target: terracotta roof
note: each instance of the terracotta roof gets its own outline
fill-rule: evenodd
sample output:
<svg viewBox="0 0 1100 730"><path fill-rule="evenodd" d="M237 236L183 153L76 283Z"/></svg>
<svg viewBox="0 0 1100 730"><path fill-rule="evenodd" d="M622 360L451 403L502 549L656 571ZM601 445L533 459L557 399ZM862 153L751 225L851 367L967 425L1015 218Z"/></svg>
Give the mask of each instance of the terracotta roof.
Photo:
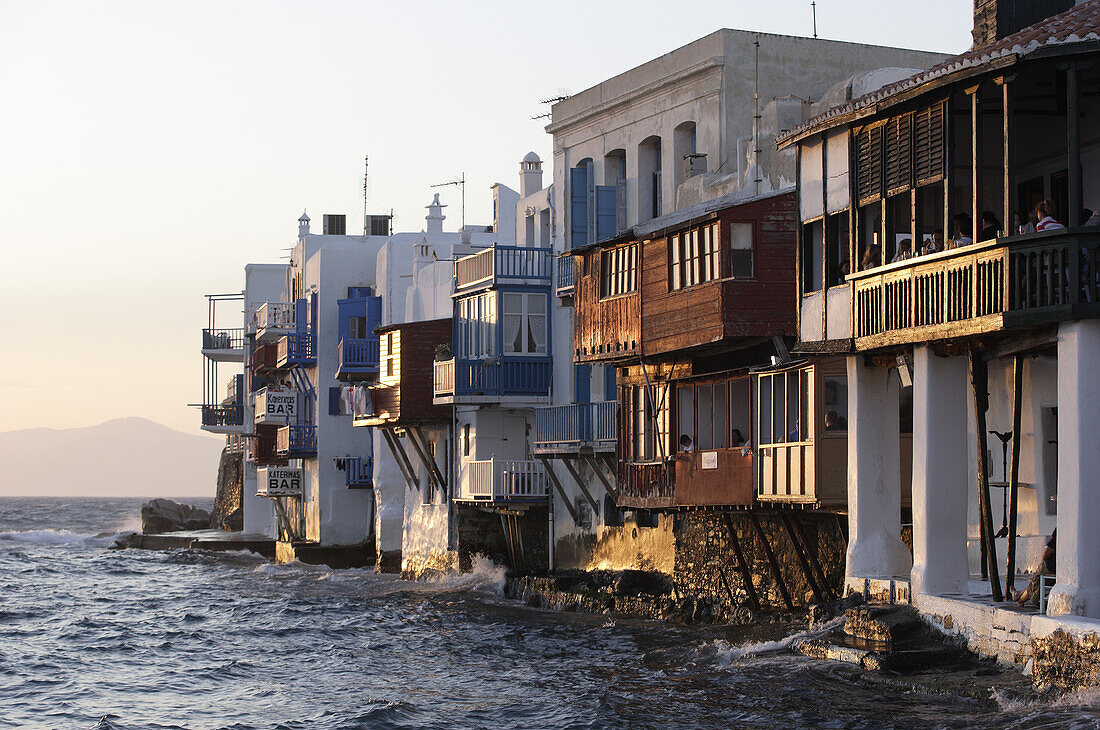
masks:
<svg viewBox="0 0 1100 730"><path fill-rule="evenodd" d="M902 92L914 89L928 82L963 70L981 67L1001 58L1012 57L1020 58L1046 47L1100 40L1100 0L1089 0L1062 13L1055 15L986 46L950 58L928 69L903 80L888 85L829 110L776 138L776 143L782 145L815 129L827 127L830 120L861 111Z"/></svg>

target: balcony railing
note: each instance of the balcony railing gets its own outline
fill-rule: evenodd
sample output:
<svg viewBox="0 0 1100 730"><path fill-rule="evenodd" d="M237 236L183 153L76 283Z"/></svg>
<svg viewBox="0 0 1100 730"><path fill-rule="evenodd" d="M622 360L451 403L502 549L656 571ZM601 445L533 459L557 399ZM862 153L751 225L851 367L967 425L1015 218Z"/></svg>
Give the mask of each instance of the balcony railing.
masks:
<svg viewBox="0 0 1100 730"><path fill-rule="evenodd" d="M507 357L480 360L460 359L435 364L433 390L435 396L479 396L492 397L515 396L546 397L549 393L551 374L551 360L546 357L529 357L522 359Z"/></svg>
<svg viewBox="0 0 1100 730"><path fill-rule="evenodd" d="M461 291L475 287L489 287L503 280L518 280L541 279L549 282L552 276L551 250L547 248L539 248L495 245L477 253L461 258L455 262L455 274L456 290Z"/></svg>
<svg viewBox="0 0 1100 730"><path fill-rule="evenodd" d="M572 292L574 288L575 270L575 260L573 255L569 254L557 258L557 279L556 286L558 294L566 294Z"/></svg>
<svg viewBox="0 0 1100 730"><path fill-rule="evenodd" d="M316 425L289 425L279 428L276 436L275 455L282 458L302 458L316 456L317 446Z"/></svg>
<svg viewBox="0 0 1100 730"><path fill-rule="evenodd" d="M216 328L212 329L202 329L202 350L207 351L230 351L243 349L245 345L245 333L243 328L220 329Z"/></svg>
<svg viewBox="0 0 1100 730"><path fill-rule="evenodd" d="M543 407L536 409L535 436L534 449L543 452L565 449L573 450L584 447L602 450L614 450L616 441L617 405L615 401Z"/></svg>
<svg viewBox="0 0 1100 730"><path fill-rule="evenodd" d="M369 373L378 372L380 355L380 341L378 337L364 339L356 338L345 338L340 340L338 348L339 358L338 375L354 373Z"/></svg>
<svg viewBox="0 0 1100 730"><path fill-rule="evenodd" d="M345 477L346 487L350 489L368 489L373 488L373 460L369 458L357 457L346 457L344 461Z"/></svg>
<svg viewBox="0 0 1100 730"><path fill-rule="evenodd" d="M256 311L256 326L257 336L262 339L270 333L279 335L296 329L296 304L291 302L266 302Z"/></svg>
<svg viewBox="0 0 1100 730"><path fill-rule="evenodd" d="M993 331L1009 326L1040 321L1056 321L1100 314L1096 309L1100 288L1096 267L1100 246L1100 229L1074 229L984 242L861 272L848 278L854 283L853 332L859 346L868 347L914 342Z"/></svg>
<svg viewBox="0 0 1100 730"><path fill-rule="evenodd" d="M220 404L218 405L201 405L201 411L202 427L220 427L243 426L243 406L239 404Z"/></svg>
<svg viewBox="0 0 1100 730"><path fill-rule="evenodd" d="M279 340L276 359L278 367L285 368L300 365L315 365L316 359L314 348L315 339L313 334L297 332L285 335Z"/></svg>
<svg viewBox="0 0 1100 730"><path fill-rule="evenodd" d="M469 462L465 481L460 486L458 499L481 501L525 501L544 499L548 493L547 477L541 463L534 460L500 460L494 459Z"/></svg>
<svg viewBox="0 0 1100 730"><path fill-rule="evenodd" d="M673 495L674 473L672 466L660 460L642 463L620 462L619 471L619 496L628 500L662 500L671 499Z"/></svg>
<svg viewBox="0 0 1100 730"><path fill-rule="evenodd" d="M277 368L278 347L276 343L270 342L265 342L260 344L253 350L252 365L255 372L260 373Z"/></svg>
<svg viewBox="0 0 1100 730"><path fill-rule="evenodd" d="M285 465L287 457L276 455L276 448L278 429L272 426L256 426L254 437L250 439L249 455L254 464L258 466L265 465Z"/></svg>

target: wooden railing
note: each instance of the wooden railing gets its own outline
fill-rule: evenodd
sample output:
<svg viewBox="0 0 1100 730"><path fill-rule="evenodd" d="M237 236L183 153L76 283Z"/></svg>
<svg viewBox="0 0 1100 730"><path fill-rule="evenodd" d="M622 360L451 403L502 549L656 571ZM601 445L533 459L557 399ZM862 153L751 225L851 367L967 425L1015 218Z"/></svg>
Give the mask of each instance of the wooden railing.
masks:
<svg viewBox="0 0 1100 730"><path fill-rule="evenodd" d="M278 352L278 347L276 343L270 342L259 343L253 352L252 363L253 370L258 373L273 369L277 367Z"/></svg>
<svg viewBox="0 0 1100 730"><path fill-rule="evenodd" d="M619 491L620 497L642 500L661 499L671 499L673 495L674 472L673 465L658 461L639 463L619 461Z"/></svg>
<svg viewBox="0 0 1100 730"><path fill-rule="evenodd" d="M256 327L259 334L269 329L278 330L295 330L296 306L294 302L265 302L256 312Z"/></svg>
<svg viewBox="0 0 1100 730"><path fill-rule="evenodd" d="M434 363L433 378L433 392L435 396L519 396L546 397L549 393L551 374L551 360L547 357L530 357L516 358L507 356L480 360L460 359Z"/></svg>
<svg viewBox="0 0 1100 730"><path fill-rule="evenodd" d="M542 464L535 460L504 460L494 459L471 461L467 467L467 478L460 486L458 499L496 501L525 500L544 498L548 493L547 478Z"/></svg>
<svg viewBox="0 0 1100 730"><path fill-rule="evenodd" d="M344 458L345 480L347 488L352 489L373 488L373 460L369 458L357 457L349 457Z"/></svg>
<svg viewBox="0 0 1100 730"><path fill-rule="evenodd" d="M444 361L435 361L433 364L433 395L438 397L441 396L449 396L454 394L455 367L455 359Z"/></svg>
<svg viewBox="0 0 1100 730"><path fill-rule="evenodd" d="M1074 229L989 241L901 262L851 275L848 279L853 282L853 333L859 347L874 347L992 331L1004 327L1006 314L1020 312L1037 313L1044 309L1054 317L1054 308L1096 303L1099 292L1095 264L1100 246L1100 229Z"/></svg>
<svg viewBox="0 0 1100 730"><path fill-rule="evenodd" d="M338 372L357 370L373 371L379 369L380 341L378 337L364 339L354 338L341 339L338 346L339 354L339 361Z"/></svg>
<svg viewBox="0 0 1100 730"><path fill-rule="evenodd" d="M245 335L244 328L218 328L202 330L202 350L239 350L245 347Z"/></svg>
<svg viewBox="0 0 1100 730"><path fill-rule="evenodd" d="M462 290L479 285L490 286L500 280L513 279L544 279L549 281L552 275L551 250L547 248L539 248L496 245L455 261L455 280L456 290Z"/></svg>
<svg viewBox="0 0 1100 730"><path fill-rule="evenodd" d="M617 402L587 403L542 407L536 409L534 449L541 451L553 450L557 448L586 446L614 448L616 439L617 413Z"/></svg>
<svg viewBox="0 0 1100 730"><path fill-rule="evenodd" d="M287 425L279 428L276 437L275 453L276 457L295 458L315 456L317 449L316 425Z"/></svg>
<svg viewBox="0 0 1100 730"><path fill-rule="evenodd" d="M573 289L575 281L575 258L571 253L557 258L557 280L556 287L559 292L565 292Z"/></svg>
<svg viewBox="0 0 1100 730"><path fill-rule="evenodd" d="M311 364L316 361L314 349L314 335L307 333L296 332L284 335L278 342L277 355L277 367L287 367L296 365Z"/></svg>

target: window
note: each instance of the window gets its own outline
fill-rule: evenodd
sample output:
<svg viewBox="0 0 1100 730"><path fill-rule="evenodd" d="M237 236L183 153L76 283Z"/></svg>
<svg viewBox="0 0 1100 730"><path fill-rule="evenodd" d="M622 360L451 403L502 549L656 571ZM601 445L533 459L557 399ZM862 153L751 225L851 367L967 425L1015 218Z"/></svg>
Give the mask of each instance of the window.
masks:
<svg viewBox="0 0 1100 730"><path fill-rule="evenodd" d="M503 352L507 354L547 354L547 300L545 294L528 294L507 292L502 294Z"/></svg>
<svg viewBox="0 0 1100 730"><path fill-rule="evenodd" d="M802 228L802 253L801 266L803 282L803 292L807 293L821 291L821 269L824 250L823 229L823 220L819 220L810 223L804 224Z"/></svg>
<svg viewBox="0 0 1100 730"><path fill-rule="evenodd" d="M494 292L461 299L457 302L458 316L458 351L456 355L461 358L481 358L496 355L494 336L497 324L496 309L496 296Z"/></svg>
<svg viewBox="0 0 1100 730"><path fill-rule="evenodd" d="M742 377L702 383L684 384L677 387L677 430L678 438L686 434L691 440L696 450L712 450L743 446L749 433L748 422L748 380ZM738 434L733 434L735 428Z"/></svg>
<svg viewBox="0 0 1100 730"><path fill-rule="evenodd" d="M637 285L637 244L630 245L601 252L601 297L606 298L636 291Z"/></svg>
<svg viewBox="0 0 1100 730"><path fill-rule="evenodd" d="M367 318L364 316L353 316L348 318L348 335L350 339L364 339L368 337L366 330L366 324Z"/></svg>
<svg viewBox="0 0 1100 730"><path fill-rule="evenodd" d="M720 239L718 223L712 222L701 227L669 236L670 287L673 291L720 278ZM751 249L750 251L750 269L751 267Z"/></svg>
<svg viewBox="0 0 1100 730"><path fill-rule="evenodd" d="M386 338L386 353L389 357L393 355L393 332L388 332Z"/></svg>
<svg viewBox="0 0 1100 730"><path fill-rule="evenodd" d="M823 427L825 431L847 431L847 404L848 400L846 376L824 376L823 381L823 406L824 410Z"/></svg>
<svg viewBox="0 0 1100 730"><path fill-rule="evenodd" d="M826 248L827 286L841 285L845 283L845 277L852 272L849 256L849 232L850 228L848 210L828 216L827 221L826 240L825 244Z"/></svg>
<svg viewBox="0 0 1100 730"><path fill-rule="evenodd" d="M761 445L804 442L811 439L814 430L809 421L813 372L811 367L774 374L758 376L758 438Z"/></svg>
<svg viewBox="0 0 1100 730"><path fill-rule="evenodd" d="M630 402L630 411L631 457L633 461L649 461L669 455L667 438L668 430L668 413L667 402L659 389L653 387L650 391L652 398L647 395L647 386L632 386L627 391Z"/></svg>
<svg viewBox="0 0 1100 730"><path fill-rule="evenodd" d="M754 224L747 222L730 222L729 226L730 234L730 275L734 277L753 277ZM713 235L717 238L719 229L715 223Z"/></svg>
<svg viewBox="0 0 1100 730"><path fill-rule="evenodd" d="M470 456L471 437L470 439L471 425L468 423L462 425L462 442L463 456L466 457Z"/></svg>

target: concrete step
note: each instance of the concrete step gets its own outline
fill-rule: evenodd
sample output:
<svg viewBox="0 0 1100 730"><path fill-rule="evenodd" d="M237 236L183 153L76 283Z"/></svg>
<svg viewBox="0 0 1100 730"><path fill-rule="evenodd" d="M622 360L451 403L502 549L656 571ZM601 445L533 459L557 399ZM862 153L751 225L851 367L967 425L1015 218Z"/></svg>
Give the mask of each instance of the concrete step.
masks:
<svg viewBox="0 0 1100 730"><path fill-rule="evenodd" d="M891 644L920 631L924 626L916 610L909 606L883 605L869 605L852 608L845 611L844 632L850 636L866 640L883 642Z"/></svg>

